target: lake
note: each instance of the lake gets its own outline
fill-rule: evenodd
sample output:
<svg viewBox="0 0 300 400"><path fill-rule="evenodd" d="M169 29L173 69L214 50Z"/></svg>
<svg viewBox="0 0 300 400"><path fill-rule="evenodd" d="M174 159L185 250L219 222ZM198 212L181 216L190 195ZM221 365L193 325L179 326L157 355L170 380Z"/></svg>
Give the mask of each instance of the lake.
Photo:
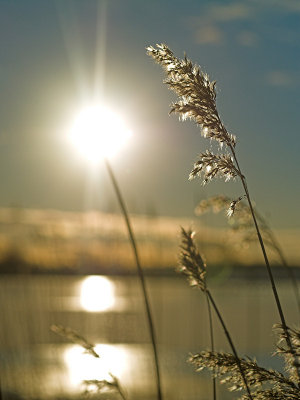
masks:
<svg viewBox="0 0 300 400"><path fill-rule="evenodd" d="M128 399L155 399L155 385L152 354L143 301L138 279L134 276L104 276L0 275L0 377L4 400L17 397L41 399L46 398L66 398L79 396L83 388L82 379L109 379L109 371L118 377ZM174 276L151 276L146 279L156 329L164 398L169 400L182 399L198 400L211 399L211 382L206 372L196 373L186 361L189 353L209 349L208 322L206 303L203 293L189 287L183 276ZM210 284L211 291L220 309L240 355L254 356L263 366L281 368L281 362L270 354L274 351L275 338L271 326L279 321L269 282L265 279L248 279L225 277L219 275ZM75 330L96 346L100 359L85 354L82 348L53 333L50 329L51 324L60 324ZM278 283L279 293L288 322L293 326L298 322L296 305L289 281L281 278ZM230 350L218 322L214 319L217 350ZM220 389L223 399L235 398Z"/></svg>

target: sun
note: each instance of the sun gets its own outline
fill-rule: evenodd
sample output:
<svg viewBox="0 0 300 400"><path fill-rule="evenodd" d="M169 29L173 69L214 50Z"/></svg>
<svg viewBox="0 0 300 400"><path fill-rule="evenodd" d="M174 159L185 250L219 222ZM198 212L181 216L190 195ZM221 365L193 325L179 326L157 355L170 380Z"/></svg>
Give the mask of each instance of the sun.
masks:
<svg viewBox="0 0 300 400"><path fill-rule="evenodd" d="M131 131L127 127L124 120L118 115L111 110L101 105L93 105L82 109L74 119L74 120L69 131L69 138L72 144L82 157L86 158L90 163L96 163L103 158L109 158L116 154L123 146L131 135Z"/></svg>

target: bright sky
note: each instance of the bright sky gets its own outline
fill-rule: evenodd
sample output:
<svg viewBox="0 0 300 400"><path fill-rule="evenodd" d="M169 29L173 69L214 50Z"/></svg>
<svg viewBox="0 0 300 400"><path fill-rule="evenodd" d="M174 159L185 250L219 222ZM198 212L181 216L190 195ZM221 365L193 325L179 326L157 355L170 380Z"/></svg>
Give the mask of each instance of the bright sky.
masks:
<svg viewBox="0 0 300 400"><path fill-rule="evenodd" d="M96 174L77 156L65 140L67 128L77 112L89 102L98 98L125 118L133 134L128 145L111 160L131 212L150 212L163 215L191 216L195 205L200 200L214 194L224 194L235 197L242 193L240 182L224 184L220 181L202 187L199 180L188 182L188 174L197 155L209 147L211 142L200 137L198 128L191 122L179 122L176 116L168 116L169 105L174 98L162 81L162 70L146 55L145 46L164 42L180 57L185 53L217 82L219 111L227 128L238 137L237 152L251 192L260 211L268 217L272 226L279 228L299 227L299 151L300 23L300 2L296 0L207 1L191 0L153 0L149 1L133 0L77 0L0 0L0 206L19 205L25 207L70 210L96 209L110 211L116 208L114 195L104 167L100 165Z"/></svg>

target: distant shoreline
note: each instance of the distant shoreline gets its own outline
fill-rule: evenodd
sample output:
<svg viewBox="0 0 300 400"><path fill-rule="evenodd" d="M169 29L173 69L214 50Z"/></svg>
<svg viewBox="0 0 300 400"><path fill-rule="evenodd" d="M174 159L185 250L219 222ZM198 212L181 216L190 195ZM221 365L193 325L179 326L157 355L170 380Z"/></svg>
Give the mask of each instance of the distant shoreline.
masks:
<svg viewBox="0 0 300 400"><path fill-rule="evenodd" d="M26 276L35 275L39 275L43 276L52 275L82 276L91 275L120 276L133 276L138 275L134 269L130 270L119 267L107 268L96 267L79 270L67 268L43 269L34 267L20 268L14 268L10 270L7 267L2 269L0 265L0 275L22 275ZM223 266L219 265L208 268L208 277L215 278L222 277L228 279L245 279L251 281L268 279L267 272L264 265L245 266L241 265L229 266ZM176 272L176 267L171 266L169 267L161 268L157 267L151 268L148 267L144 269L144 275L147 277L178 277L182 279L180 273ZM291 279L285 268L277 265L273 267L273 271L275 279L286 280ZM300 267L298 266L289 267L297 280L300 279Z"/></svg>

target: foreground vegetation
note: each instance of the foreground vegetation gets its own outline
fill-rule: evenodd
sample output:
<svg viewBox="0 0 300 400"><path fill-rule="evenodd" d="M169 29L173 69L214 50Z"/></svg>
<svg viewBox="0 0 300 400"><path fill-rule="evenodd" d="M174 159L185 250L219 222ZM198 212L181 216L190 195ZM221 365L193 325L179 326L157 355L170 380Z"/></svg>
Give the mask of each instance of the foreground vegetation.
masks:
<svg viewBox="0 0 300 400"><path fill-rule="evenodd" d="M231 349L232 353L216 352L214 346L212 318L210 318L211 351L203 351L190 357L190 362L194 364L197 371L207 368L211 370L213 375L213 399L217 398L215 378L219 376L221 383L226 383L231 391L242 391L241 399L278 399L300 399L300 331L290 328L287 324L284 311L281 304L266 246L268 244L281 252L272 235L262 222L254 208L244 171L240 167L236 148L237 140L235 136L228 132L219 115L216 104L216 82L210 81L207 75L202 72L201 68L193 64L188 58L178 59L166 45L162 44L155 47L148 47L148 53L165 71L167 76L165 83L178 95L178 99L171 107L171 113L177 113L183 121L188 118L194 120L199 127L202 135L216 143L215 150L202 151L198 157L190 174L189 179L200 177L205 185L218 176L226 181L233 179L239 180L241 184L241 194L238 198L229 200L227 213L228 217L233 216L241 203L245 199L257 239L261 249L274 297L274 305L277 309L280 322L273 327L279 331L279 339L277 347L277 354L285 356L286 375L276 371L260 367L255 361L239 356L220 311L208 287L206 280L206 266L193 240L193 232L182 230L182 250L180 260L180 269L188 278L191 285L199 287L204 293L207 299L209 316L213 308L223 328Z"/></svg>
<svg viewBox="0 0 300 400"><path fill-rule="evenodd" d="M202 135L215 142L215 146L201 153L190 174L190 179L200 177L205 185L216 177L239 180L241 184L241 195L234 199L223 196L217 196L200 203L196 211L201 214L211 208L217 211L225 209L228 218L234 219L232 241L243 245L235 254L232 248L227 252L223 232L215 230L210 231L199 223L200 235L189 229L181 229L178 271L186 277L190 285L202 292L207 303L210 339L209 349L190 355L189 360L198 373L206 368L212 372L212 383L211 398L218 399L217 378L233 392L237 392L240 400L283 400L300 398L300 331L290 326L281 303L274 278L273 263L281 263L289 276L299 308L298 285L281 246L265 220L254 207L245 176L241 169L237 155L237 139L227 131L221 120L216 107L216 94L215 85L201 69L186 58L179 60L165 44L148 48L148 53L165 69L167 76L166 83L180 98L172 105L171 112L178 113L183 121L187 118L193 119L200 128ZM98 213L70 214L64 219L61 214L37 211L33 219L34 211L7 211L1 214L2 231L6 233L6 242L2 242L2 272L22 272L35 271L35 265L41 271L53 272L104 273L132 271L133 258L128 249L128 243L125 228L118 216ZM241 355L231 335L229 326L211 290L208 271L211 264L238 264L237 260L243 260L244 264L265 263L266 271L274 297L274 306L278 312L278 323L273 326L278 338L278 344L275 350L276 357L284 357L285 373L262 367L255 360ZM177 252L177 234L175 226L187 226L189 221L164 218L146 218L135 216L132 220L142 260L143 269L155 268L164 269L174 265ZM112 374L108 380L84 380L86 394L90 394L90 388L101 396L111 392L122 399L126 399L126 391L117 377ZM51 329L55 333L74 343L80 344L91 357L99 358L94 345L73 329L54 324ZM230 352L217 351L215 344L215 319L220 324L230 348ZM157 379L157 399L163 399L163 392ZM158 353L156 367L160 366L160 358ZM263 257L258 256L257 243ZM11 231L11 238L7 233L7 226ZM244 247L248 245L248 254ZM203 254L208 262L207 267ZM256 251L253 258L254 247Z"/></svg>
<svg viewBox="0 0 300 400"><path fill-rule="evenodd" d="M206 274L207 267L195 240L193 231L182 228L179 261L179 271L186 276L190 285L201 290L206 297L209 319L210 349L191 355L188 361L195 366L196 371L201 371L206 368L212 372L212 398L216 400L218 396L216 379L227 386L230 391L239 392L241 400L283 400L300 398L300 331L289 326L278 294L267 246L275 253L288 272L289 267L283 252L272 231L263 218L254 208L245 176L241 169L237 155L236 146L237 142L236 137L228 132L220 119L216 106L216 97L215 82L211 82L199 67L186 58L178 60L167 46L163 44L148 48L148 52L164 69L167 75L166 83L180 98L172 105L171 112L178 113L183 121L187 118L193 119L200 128L203 136L215 141L217 145L215 151L207 150L201 153L190 174L190 180L200 176L204 185L218 176L226 180L237 179L241 181L242 193L238 198L234 199L219 196L200 204L197 210L200 214L211 206L219 209L226 208L228 218L238 215L236 229L242 233L241 238L242 242L252 242L255 237L260 247L274 297L274 305L278 312L279 323L273 325L278 337L276 355L285 359L285 373L262 367L255 360L240 355L231 335L227 324L222 316L222 312L210 289ZM53 331L82 346L94 357L100 357L95 352L94 346L75 332L60 326L52 326ZM124 399L124 393L117 378L113 376L111 380L85 381L86 385L95 387L99 394L112 390ZM231 352L223 352L215 350L213 312L222 328L229 345ZM299 293L295 277L291 272L290 277L294 288L294 292L299 308ZM163 398L159 380L157 382L157 399ZM159 358L155 362L158 369Z"/></svg>

